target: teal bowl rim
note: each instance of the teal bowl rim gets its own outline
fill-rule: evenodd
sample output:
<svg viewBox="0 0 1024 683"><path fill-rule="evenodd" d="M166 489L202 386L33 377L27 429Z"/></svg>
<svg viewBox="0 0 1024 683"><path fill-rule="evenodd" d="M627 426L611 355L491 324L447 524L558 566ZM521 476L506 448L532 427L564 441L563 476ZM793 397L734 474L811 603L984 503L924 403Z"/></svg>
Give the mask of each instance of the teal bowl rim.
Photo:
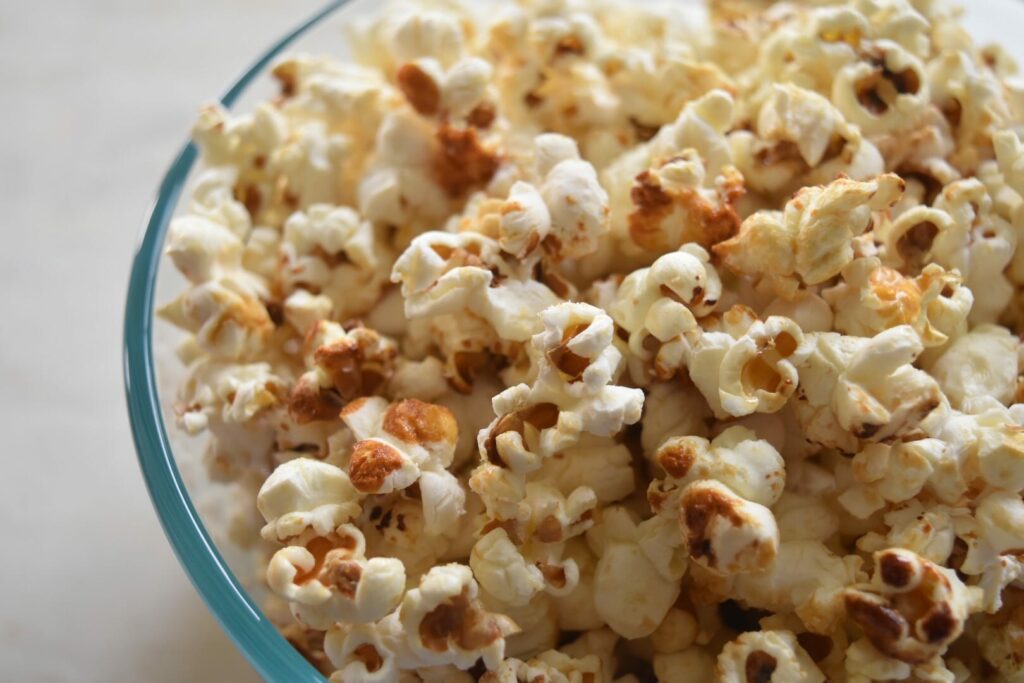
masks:
<svg viewBox="0 0 1024 683"><path fill-rule="evenodd" d="M185 144L160 183L158 195L149 212L131 266L124 320L123 360L124 383L132 433L139 463L152 501L166 535L189 579L230 638L262 677L267 681L297 683L325 683L325 679L287 642L246 593L217 550L192 503L175 462L162 415L157 388L152 349L152 337L155 284L165 233L198 152L192 143ZM250 84L282 50L349 1L333 0L269 48L239 77L219 100L226 107L231 107Z"/></svg>

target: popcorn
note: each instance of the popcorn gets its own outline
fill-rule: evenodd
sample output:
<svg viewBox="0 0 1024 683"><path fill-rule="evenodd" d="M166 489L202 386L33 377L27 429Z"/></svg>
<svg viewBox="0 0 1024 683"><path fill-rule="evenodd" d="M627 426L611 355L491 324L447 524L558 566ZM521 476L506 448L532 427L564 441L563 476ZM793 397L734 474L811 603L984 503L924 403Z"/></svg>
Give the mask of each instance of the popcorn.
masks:
<svg viewBox="0 0 1024 683"><path fill-rule="evenodd" d="M1013 289L1003 272L1009 264L1017 242L1016 234L1007 222L992 210L992 201L980 181L969 179L952 182L944 188L934 203L935 208L949 215L948 228L940 230L936 236L929 253L930 257L945 267L959 269L976 298L968 320L972 324L994 322L1013 296Z"/></svg>
<svg viewBox="0 0 1024 683"><path fill-rule="evenodd" d="M747 218L740 227L739 234L715 246L713 250L731 271L767 281L781 293L791 291L796 283L817 284L837 275L854 257L851 241L866 230L871 220L871 211L881 211L895 204L904 188L903 180L892 174L884 174L871 181L862 182L841 178L825 186L805 187L787 202L784 213L760 211Z"/></svg>
<svg viewBox="0 0 1024 683"><path fill-rule="evenodd" d="M332 537L318 536L304 545L290 545L277 551L271 559L267 569L267 582L273 592L291 602L293 615L302 623L323 630L338 622L355 623L369 623L381 618L397 606L404 592L406 577L402 562L392 558L365 558L365 540L357 527L345 523L337 528Z"/></svg>
<svg viewBox="0 0 1024 683"><path fill-rule="evenodd" d="M953 406L959 408L974 397L990 396L1003 403L1010 403L1016 394L1019 372L1020 341L1003 327L982 324L953 342L932 366L930 371Z"/></svg>
<svg viewBox="0 0 1024 683"><path fill-rule="evenodd" d="M799 381L797 366L811 351L799 326L788 318L773 316L764 321L754 320L741 331L728 332L714 331L705 332L687 349L686 358L690 378L701 392L717 417L742 416L757 412L771 413L780 410L795 392Z"/></svg>
<svg viewBox="0 0 1024 683"><path fill-rule="evenodd" d="M897 271L882 265L876 257L855 259L842 270L843 282L822 293L835 312L834 325L837 330L850 335L868 337L873 336L888 328L903 324L912 325L925 346L937 346L945 344L951 337L963 331L973 300L973 293L963 285L959 273L946 271L940 266L929 264L920 275L913 279L905 277Z"/></svg>
<svg viewBox="0 0 1024 683"><path fill-rule="evenodd" d="M556 295L543 284L525 277L514 262L502 256L499 244L486 236L470 232L456 234L433 232L417 237L395 264L392 280L401 284L406 314L410 318L451 314L471 314L486 323L501 340L523 343L540 330L537 312L558 302Z"/></svg>
<svg viewBox="0 0 1024 683"><path fill-rule="evenodd" d="M688 338L699 333L696 318L713 312L721 295L721 282L706 250L695 244L685 244L677 251L660 257L650 268L638 269L624 279L609 307L609 312L617 325L628 333L627 343L630 355L645 362L645 368L631 373L635 381L643 383L654 377L665 380L677 373L683 360Z"/></svg>
<svg viewBox="0 0 1024 683"><path fill-rule="evenodd" d="M196 434L210 426L215 433L226 424L246 425L255 422L283 403L286 382L275 374L268 363L237 364L223 363L207 359L202 359L190 368L188 377L179 395L178 414L179 422L187 433Z"/></svg>
<svg viewBox="0 0 1024 683"><path fill-rule="evenodd" d="M1021 617L1024 612L1024 608L1017 606L1002 619L991 620L982 627L978 635L977 641L983 657L991 665L1008 681L1019 680L1022 674L1021 645Z"/></svg>
<svg viewBox="0 0 1024 683"><path fill-rule="evenodd" d="M314 204L305 211L296 212L286 222L281 246L280 279L287 295L302 290L321 296L326 296L331 302L330 317L343 320L366 312L378 299L386 282L385 257L375 239L372 225L360 219L357 213L347 207L334 207L323 204Z"/></svg>
<svg viewBox="0 0 1024 683"><path fill-rule="evenodd" d="M810 335L815 348L798 368L802 393L795 405L797 416L809 440L851 452L857 451L858 440L878 441L908 432L943 402L943 397L935 380L909 363L923 350L920 339L909 325L899 325L870 338L847 337L833 333L817 333Z"/></svg>
<svg viewBox="0 0 1024 683"><path fill-rule="evenodd" d="M519 630L515 623L506 617L486 612L477 599L478 585L468 567L456 563L434 567L421 579L419 587L407 591L399 609L398 616L412 654L427 666L451 664L463 669L470 667L481 657L490 669L497 668L504 655L505 639Z"/></svg>
<svg viewBox="0 0 1024 683"><path fill-rule="evenodd" d="M435 534L452 526L464 512L465 492L457 478L447 470L453 459L458 428L451 411L442 406L409 399L390 404L377 396L351 402L340 415L350 429L354 443L348 456L347 469L353 486L362 494L386 494L418 484L426 533Z"/></svg>
<svg viewBox="0 0 1024 683"><path fill-rule="evenodd" d="M257 505L266 522L261 533L265 538L283 541L299 536L310 529L322 537L330 534L335 528L357 516L361 509L358 494L346 473L338 467L309 458L298 458L279 465L262 486L257 497Z"/></svg>
<svg viewBox="0 0 1024 683"><path fill-rule="evenodd" d="M664 251L674 249L688 242L696 242L705 248L734 234L739 222L733 205L743 194L742 178L732 164L728 142L724 134L731 120L734 101L726 91L716 89L687 104L675 121L665 126L648 142L620 156L602 172L602 181L609 193L613 233L625 237L641 249Z"/></svg>
<svg viewBox="0 0 1024 683"><path fill-rule="evenodd" d="M847 120L856 125L868 135L895 134L906 131L912 122L919 119L930 102L929 83L934 82L927 78L924 64L916 57L898 44L887 40L876 40L865 52L865 59L845 66L835 75L831 90L831 100Z"/></svg>
<svg viewBox="0 0 1024 683"><path fill-rule="evenodd" d="M629 236L640 247L649 251L665 251L689 242L710 246L731 237L738 230L739 218L733 206L743 194L743 178L734 168L727 168L719 178L714 179L715 186L708 189L705 169L699 153L688 147L676 156L662 162L637 176L630 193L635 209L629 216Z"/></svg>
<svg viewBox="0 0 1024 683"><path fill-rule="evenodd" d="M792 632L769 630L743 633L737 639L726 644L717 660L716 670L719 680L738 683L745 683L750 680L767 681L774 680L813 683L820 683L827 680L808 654L797 642L797 638Z"/></svg>
<svg viewBox="0 0 1024 683"><path fill-rule="evenodd" d="M967 617L975 608L976 596L973 590L965 586L953 571L934 564L907 550L890 549L875 554L875 571L870 584L849 588L844 598L847 611L851 619L860 626L873 646L886 655L910 664L919 664L944 653L949 644L961 634Z"/></svg>
<svg viewBox="0 0 1024 683"><path fill-rule="evenodd" d="M718 481L747 500L769 507L777 501L785 484L785 466L782 458L767 441L759 440L753 432L743 427L737 426L725 430L711 441L698 437L673 437L666 440L655 454L654 460L667 474L666 479L658 484L659 493L671 486L681 489L691 483L707 480Z"/></svg>
<svg viewBox="0 0 1024 683"><path fill-rule="evenodd" d="M738 130L729 135L733 158L748 187L760 192L778 194L806 185L826 183L841 174L860 181L870 180L884 171L883 157L873 143L863 137L859 128L849 123L841 112L826 98L808 89L791 84L773 84L760 99L754 132Z"/></svg>
<svg viewBox="0 0 1024 683"><path fill-rule="evenodd" d="M584 433L603 437L612 436L624 426L639 421L643 397L642 391L611 384L619 369L621 355L612 344L613 326L611 319L599 309L581 303L566 303L543 310L540 316L545 329L533 338L534 346L544 357L537 380L531 387L523 384L511 387L495 397L493 403L498 418L485 430L481 430L478 440L481 452L494 464L506 466L517 472L527 472L539 468L543 459L576 444Z"/></svg>
<svg viewBox="0 0 1024 683"><path fill-rule="evenodd" d="M581 683L588 680L605 680L600 661L596 655L589 655L580 659L575 659L555 650L549 650L525 662L517 659L507 659L494 671L486 673L481 680L485 683Z"/></svg>
<svg viewBox="0 0 1024 683"><path fill-rule="evenodd" d="M694 681L696 683L711 683L717 680L715 669L715 660L713 656L697 645L679 653L656 655L654 659L654 671L659 683L669 683L680 680Z"/></svg>
<svg viewBox="0 0 1024 683"><path fill-rule="evenodd" d="M667 572L653 561L642 541L643 525L636 525L625 510L613 508L605 511L603 547L594 575L594 587L597 611L613 631L626 638L639 638L654 632L679 594L679 580L685 567L681 570L674 567Z"/></svg>
<svg viewBox="0 0 1024 683"><path fill-rule="evenodd" d="M336 323L321 319L308 330L304 344L305 364L309 369L298 378L289 395L288 406L291 417L300 424L320 420L336 420L342 407L354 399L380 391L391 375L397 351L392 341L379 335L376 331L356 325L347 329Z"/></svg>
<svg viewBox="0 0 1024 683"><path fill-rule="evenodd" d="M247 547L265 546L266 612L294 646L330 680L390 683L633 683L657 681L955 681L1023 678L1017 644L1024 573L1024 246L1024 92L1005 49L975 46L953 7L926 0L710 0L706 17L668 5L560 0L483 5L435 0L398 0L350 25L351 64L328 56L286 55L271 67L279 92L245 113L204 106L192 132L205 167L166 236L166 254L185 282L157 313L183 332L177 355L187 370L172 409L181 430L207 436L203 460L210 478L256 500L262 528L232 506L231 540Z"/></svg>
<svg viewBox="0 0 1024 683"><path fill-rule="evenodd" d="M721 573L730 574L761 570L772 564L778 552L778 528L770 511L762 505L744 499L716 481L695 481L681 490L679 497L679 521L691 558L698 563Z"/></svg>
<svg viewBox="0 0 1024 683"><path fill-rule="evenodd" d="M793 611L811 632L825 634L832 632L844 615L844 590L851 584L864 579L860 570L861 560L858 556L840 557L828 549L822 542L814 540L785 540L779 544L775 561L767 571L747 573L736 575L732 584L732 595L753 607L778 612Z"/></svg>

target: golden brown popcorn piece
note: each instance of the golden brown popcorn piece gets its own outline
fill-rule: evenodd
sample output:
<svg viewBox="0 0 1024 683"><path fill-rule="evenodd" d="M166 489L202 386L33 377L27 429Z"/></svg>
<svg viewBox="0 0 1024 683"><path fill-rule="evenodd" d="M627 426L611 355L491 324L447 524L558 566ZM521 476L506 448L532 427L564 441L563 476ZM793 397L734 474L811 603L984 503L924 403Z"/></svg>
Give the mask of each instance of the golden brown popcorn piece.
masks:
<svg viewBox="0 0 1024 683"><path fill-rule="evenodd" d="M435 80L414 63L410 62L401 66L396 74L396 78L399 88L414 109L422 115L431 116L437 113L441 103L441 92Z"/></svg>
<svg viewBox="0 0 1024 683"><path fill-rule="evenodd" d="M289 413L296 422L303 424L313 421L336 419L341 408L357 397L373 395L381 391L393 373L397 351L394 343L358 322L350 324L347 330L335 323L321 320L309 328L304 344L307 362L312 365L312 369L302 375L291 390L288 401Z"/></svg>
<svg viewBox="0 0 1024 683"><path fill-rule="evenodd" d="M657 173L647 169L639 174L629 194L635 207L628 219L630 237L638 245L646 250L661 252L673 250L688 242L695 242L704 247L710 247L733 236L740 228L740 220L734 205L745 193L742 176L734 169L726 169L723 174L724 182L714 190L682 185L671 186L664 183ZM670 158L663 166L675 160Z"/></svg>
<svg viewBox="0 0 1024 683"><path fill-rule="evenodd" d="M796 282L815 284L823 282L839 273L854 257L852 240L866 231L872 220L871 211L885 211L898 200L904 190L904 181L894 174L884 174L871 181L863 182L840 178L826 186L804 187L786 205L784 212L759 211L746 219L735 237L714 246L713 250L733 272L768 280L785 292Z"/></svg>
<svg viewBox="0 0 1024 683"><path fill-rule="evenodd" d="M420 624L420 637L426 647L437 652L447 652L450 640L465 650L479 649L502 637L503 632L498 619L470 600L466 590L448 602L440 605L425 615Z"/></svg>
<svg viewBox="0 0 1024 683"><path fill-rule="evenodd" d="M360 491L366 493L376 492L380 489L388 475L400 469L403 464L402 455L393 447L378 440L370 439L355 443L349 465L349 476L354 486Z"/></svg>
<svg viewBox="0 0 1024 683"><path fill-rule="evenodd" d="M870 585L851 587L845 593L845 607L850 618L862 628L866 637L883 654L911 664L920 664L944 653L946 649L962 632L973 601L971 590L963 584L954 572L924 559L909 550L893 548L875 554L875 572Z"/></svg>
<svg viewBox="0 0 1024 683"><path fill-rule="evenodd" d="M424 402L416 399L407 399L391 405L385 414L382 429L405 443L455 442L459 433L455 417L447 407Z"/></svg>
<svg viewBox="0 0 1024 683"><path fill-rule="evenodd" d="M436 134L439 148L433 162L433 169L436 180L450 198L456 198L464 196L471 190L487 183L497 170L500 163L500 157L481 143L475 128L458 128L442 123Z"/></svg>

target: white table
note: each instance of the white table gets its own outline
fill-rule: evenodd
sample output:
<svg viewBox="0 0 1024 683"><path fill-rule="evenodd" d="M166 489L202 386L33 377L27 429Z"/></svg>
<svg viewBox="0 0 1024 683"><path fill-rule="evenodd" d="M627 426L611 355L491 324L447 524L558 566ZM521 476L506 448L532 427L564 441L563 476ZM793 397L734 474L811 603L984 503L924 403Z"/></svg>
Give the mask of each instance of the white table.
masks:
<svg viewBox="0 0 1024 683"><path fill-rule="evenodd" d="M317 0L177 0L148 3L108 0L65 2L44 0L30 3L0 2L0 311L0 518L4 527L0 566L0 679L22 683L204 682L250 682L259 680L214 621L186 579L160 529L137 466L124 407L120 359L121 322L129 262L144 214L164 169L184 140L198 105L220 93L265 46L319 7Z"/></svg>

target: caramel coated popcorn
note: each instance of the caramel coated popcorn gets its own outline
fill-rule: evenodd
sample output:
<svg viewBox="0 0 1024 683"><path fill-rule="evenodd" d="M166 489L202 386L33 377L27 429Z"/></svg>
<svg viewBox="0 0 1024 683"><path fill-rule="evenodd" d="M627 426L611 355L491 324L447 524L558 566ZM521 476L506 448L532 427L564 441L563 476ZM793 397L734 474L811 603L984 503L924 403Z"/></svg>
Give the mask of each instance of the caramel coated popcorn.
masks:
<svg viewBox="0 0 1024 683"><path fill-rule="evenodd" d="M708 26L677 6L607 0L395 1L351 28L352 63L305 55L285 56L272 70L281 92L247 114L205 106L192 132L204 163L185 213L170 224L166 253L187 284L158 314L185 334L179 355L189 369L174 408L183 431L207 434L210 475L254 491L267 580L281 631L334 683L610 683L1024 680L1024 90L1005 51L974 45L944 0L708 0Z"/></svg>

